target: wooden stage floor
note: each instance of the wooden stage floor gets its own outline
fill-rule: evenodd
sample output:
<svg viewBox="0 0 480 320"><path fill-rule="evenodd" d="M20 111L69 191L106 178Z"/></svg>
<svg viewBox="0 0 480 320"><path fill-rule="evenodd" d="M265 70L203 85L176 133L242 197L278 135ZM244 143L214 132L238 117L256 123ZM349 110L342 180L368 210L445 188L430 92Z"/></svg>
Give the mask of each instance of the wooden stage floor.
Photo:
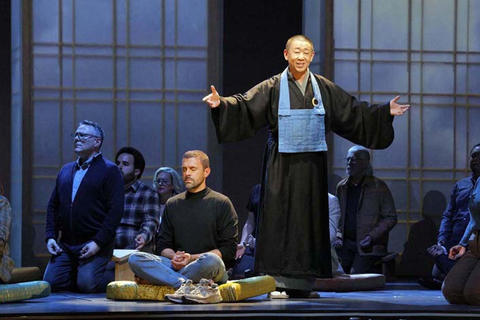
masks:
<svg viewBox="0 0 480 320"><path fill-rule="evenodd" d="M161 302L114 301L106 299L104 294L91 294L57 293L45 298L14 303L0 304L0 319L145 319L174 318L178 319L205 318L227 319L236 318L267 319L271 318L296 319L380 319L480 319L480 306L470 306L450 305L443 297L440 291L424 290L417 283L389 283L384 290L343 293L320 292L320 299L281 299L271 300L265 295L253 298L237 303L224 303L212 305L181 305Z"/></svg>

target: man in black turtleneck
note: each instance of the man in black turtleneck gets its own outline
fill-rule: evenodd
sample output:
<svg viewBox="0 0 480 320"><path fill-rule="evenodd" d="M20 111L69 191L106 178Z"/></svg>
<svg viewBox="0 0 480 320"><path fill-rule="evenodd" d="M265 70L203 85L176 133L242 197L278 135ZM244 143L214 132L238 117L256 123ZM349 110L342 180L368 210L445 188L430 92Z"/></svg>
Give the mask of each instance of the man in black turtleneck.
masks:
<svg viewBox="0 0 480 320"><path fill-rule="evenodd" d="M224 283L228 278L224 264L234 259L238 232L237 228L238 218L231 201L225 196L206 187L206 178L210 175L209 158L203 151L196 150L186 152L183 157L182 166L183 178L187 191L173 197L167 201L160 228L156 249L156 255L140 252L133 254L129 260L129 265L136 276L146 283L172 286L177 290L188 278L197 283L203 278L210 279L217 283Z"/></svg>

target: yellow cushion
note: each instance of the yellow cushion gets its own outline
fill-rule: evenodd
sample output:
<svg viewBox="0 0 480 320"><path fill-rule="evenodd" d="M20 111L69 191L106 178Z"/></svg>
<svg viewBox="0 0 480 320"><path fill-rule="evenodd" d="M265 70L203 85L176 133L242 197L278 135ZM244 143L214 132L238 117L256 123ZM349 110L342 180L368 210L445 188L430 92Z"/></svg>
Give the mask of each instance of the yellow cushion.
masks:
<svg viewBox="0 0 480 320"><path fill-rule="evenodd" d="M222 298L224 302L231 302L244 300L252 297L257 296L268 293L275 290L276 286L274 278L270 276L260 276L256 277L249 278L233 281L229 281L225 284L219 286L220 291Z"/></svg>
<svg viewBox="0 0 480 320"><path fill-rule="evenodd" d="M121 300L142 300L165 301L164 295L175 292L174 288L169 286L148 285L138 284L132 281L113 281L107 287L106 296L108 299ZM268 293L276 289L275 280L270 276L260 276L234 281L230 281L225 284L218 286L224 302L231 302L244 300L256 296Z"/></svg>
<svg viewBox="0 0 480 320"><path fill-rule="evenodd" d="M50 284L44 281L32 281L28 282L13 284L0 284L0 303L19 301L28 299L32 299L46 297L50 295L51 291Z"/></svg>
<svg viewBox="0 0 480 320"><path fill-rule="evenodd" d="M108 284L106 292L106 298L116 300L144 300L161 301L165 301L165 295L170 294L175 292L174 288L169 286L148 285L144 284L138 284L132 281L115 281Z"/></svg>

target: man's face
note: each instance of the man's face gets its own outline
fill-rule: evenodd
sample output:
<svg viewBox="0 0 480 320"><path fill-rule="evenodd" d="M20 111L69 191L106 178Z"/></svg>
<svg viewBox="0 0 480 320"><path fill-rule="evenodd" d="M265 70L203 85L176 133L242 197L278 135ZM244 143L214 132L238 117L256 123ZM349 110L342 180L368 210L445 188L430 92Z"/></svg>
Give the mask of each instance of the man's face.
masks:
<svg viewBox="0 0 480 320"><path fill-rule="evenodd" d="M191 192L195 192L203 190L206 186L206 179L210 173L210 168L203 168L203 164L201 162L199 158L195 157L193 158L184 158L182 162L182 170L184 183L187 190Z"/></svg>
<svg viewBox="0 0 480 320"><path fill-rule="evenodd" d="M168 195L172 194L173 188L173 183L171 174L163 171L157 176L156 184L157 188L157 192L161 195Z"/></svg>
<svg viewBox="0 0 480 320"><path fill-rule="evenodd" d="M474 175L480 175L480 146L474 148L471 153L470 167Z"/></svg>
<svg viewBox="0 0 480 320"><path fill-rule="evenodd" d="M94 128L94 127L87 125L80 125L77 129L75 133L74 142L74 152L79 156L84 159L86 159L95 152L100 145L101 144L101 140Z"/></svg>
<svg viewBox="0 0 480 320"><path fill-rule="evenodd" d="M349 176L357 176L362 175L367 165L367 160L361 158L361 153L352 151L347 152L347 156L346 160L347 164L346 171Z"/></svg>
<svg viewBox="0 0 480 320"><path fill-rule="evenodd" d="M314 57L314 53L313 49L308 41L300 40L295 40L290 43L289 48L284 50L284 58L289 62L289 68L290 72L294 75L300 74L304 74L307 70Z"/></svg>
<svg viewBox="0 0 480 320"><path fill-rule="evenodd" d="M133 182L137 179L140 174L140 169L135 169L134 164L134 159L133 155L127 153L123 153L118 156L116 160L116 164L120 170L123 174L124 180L124 184L127 185Z"/></svg>

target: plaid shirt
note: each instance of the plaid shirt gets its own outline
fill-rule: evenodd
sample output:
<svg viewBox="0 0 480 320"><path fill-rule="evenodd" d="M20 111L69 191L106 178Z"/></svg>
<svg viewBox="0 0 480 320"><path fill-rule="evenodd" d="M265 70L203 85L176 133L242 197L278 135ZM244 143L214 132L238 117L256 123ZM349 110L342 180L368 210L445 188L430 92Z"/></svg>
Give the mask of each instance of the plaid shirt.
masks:
<svg viewBox="0 0 480 320"><path fill-rule="evenodd" d="M7 199L0 195L0 239L3 240L3 246L0 245L0 283L9 281L11 277L11 271L14 265L13 261L9 256L10 251L8 243L10 230L10 225L12 216L11 207Z"/></svg>
<svg viewBox="0 0 480 320"><path fill-rule="evenodd" d="M116 232L115 249L135 249L135 237L140 234L144 234L146 246L150 243L159 225L160 210L158 193L142 182L138 180L125 191L125 200L124 215Z"/></svg>

